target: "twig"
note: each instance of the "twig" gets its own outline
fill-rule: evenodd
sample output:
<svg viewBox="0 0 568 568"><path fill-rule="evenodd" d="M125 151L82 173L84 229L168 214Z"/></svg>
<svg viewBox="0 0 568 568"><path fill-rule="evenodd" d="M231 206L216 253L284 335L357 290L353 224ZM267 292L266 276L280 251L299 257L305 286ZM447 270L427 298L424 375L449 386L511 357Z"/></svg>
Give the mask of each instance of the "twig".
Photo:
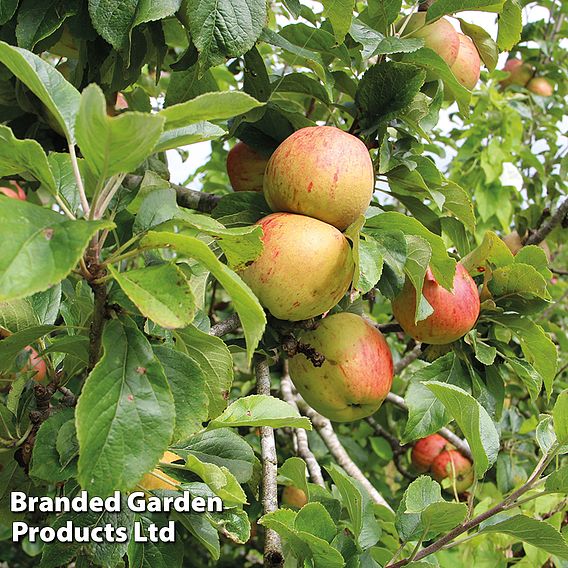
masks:
<svg viewBox="0 0 568 568"><path fill-rule="evenodd" d="M107 290L105 284L96 284L92 282L90 284L94 294L94 303L93 316L89 336L90 343L89 350L89 364L88 369L92 370L98 361L100 354L102 339L102 335L106 317L106 312Z"/></svg>
<svg viewBox="0 0 568 568"><path fill-rule="evenodd" d="M208 334L218 337L220 337L233 332L237 330L241 324L238 314L234 313L226 319L212 326Z"/></svg>
<svg viewBox="0 0 568 568"><path fill-rule="evenodd" d="M394 374L397 375L399 374L414 361L419 358L422 352L421 345L417 344L414 348L401 358L394 366Z"/></svg>
<svg viewBox="0 0 568 568"><path fill-rule="evenodd" d="M272 513L278 509L277 484L277 458L273 427L263 426L260 429L262 465L262 489L261 498L264 514ZM266 527L265 532L264 557L264 566L277 568L283 566L283 557L280 536L272 529ZM255 366L255 372L257 384L257 394L270 395L270 377L267 359L257 359Z"/></svg>
<svg viewBox="0 0 568 568"><path fill-rule="evenodd" d="M311 478L313 482L321 486L325 486L321 468L317 460L309 447L307 433L302 427L295 430L297 442L297 453L305 461ZM284 371L281 378L281 389L282 395L285 401L295 408L298 409L293 390L293 385L289 375L287 361L284 361Z"/></svg>
<svg viewBox="0 0 568 568"><path fill-rule="evenodd" d="M172 183L169 184L176 192L176 197L178 205L186 208L208 213L212 211L220 201L221 197L217 195L205 193L200 191L190 189L180 185ZM142 176L132 175L127 175L125 179L129 185L138 185L142 180Z"/></svg>
<svg viewBox="0 0 568 568"><path fill-rule="evenodd" d="M382 324L374 324L381 333L395 333L403 331L401 327L398 323L394 322L388 322L390 323Z"/></svg>
<svg viewBox="0 0 568 568"><path fill-rule="evenodd" d="M383 506L392 511L394 510L370 482L356 464L352 460L339 440L329 420L318 413L306 404L302 403L304 413L309 417L329 450L337 462L345 471L349 475L360 482L365 488L374 502Z"/></svg>
<svg viewBox="0 0 568 568"><path fill-rule="evenodd" d="M442 427L438 433L456 447L457 450L469 459L473 461L473 457L467 441L462 439L446 427ZM408 412L408 408L403 398L393 393L389 393L386 398L387 401Z"/></svg>
<svg viewBox="0 0 568 568"><path fill-rule="evenodd" d="M568 214L568 198L566 198L559 206L555 213L548 218L537 230L530 235L524 244L525 246L530 245L537 245L546 239L546 238L556 226L564 222L564 220Z"/></svg>
<svg viewBox="0 0 568 568"><path fill-rule="evenodd" d="M74 144L70 141L68 145L69 149L70 158L74 175L77 185L78 192L85 218L88 218L90 213L90 209L88 201L86 195L84 186L79 167Z"/></svg>

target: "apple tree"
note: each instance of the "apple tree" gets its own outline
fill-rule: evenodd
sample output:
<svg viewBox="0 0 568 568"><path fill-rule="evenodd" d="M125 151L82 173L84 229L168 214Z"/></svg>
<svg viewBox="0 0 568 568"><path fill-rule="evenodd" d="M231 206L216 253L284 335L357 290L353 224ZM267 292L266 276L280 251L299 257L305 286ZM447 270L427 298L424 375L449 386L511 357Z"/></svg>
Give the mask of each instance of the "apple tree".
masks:
<svg viewBox="0 0 568 568"><path fill-rule="evenodd" d="M567 198L568 143L566 127L568 8L562 0L429 0L412 4L396 0L281 0L94 0L68 1L0 0L0 561L11 567L106 566L296 566L325 567L566 566L568 467ZM17 513L10 510L10 493L18 490L32 496L75 496L83 489L95 497L142 490L148 496L221 497L223 512ZM32 526L132 526L175 521L176 542L12 542L12 522L23 520ZM191 167L187 179L180 182L180 160Z"/></svg>

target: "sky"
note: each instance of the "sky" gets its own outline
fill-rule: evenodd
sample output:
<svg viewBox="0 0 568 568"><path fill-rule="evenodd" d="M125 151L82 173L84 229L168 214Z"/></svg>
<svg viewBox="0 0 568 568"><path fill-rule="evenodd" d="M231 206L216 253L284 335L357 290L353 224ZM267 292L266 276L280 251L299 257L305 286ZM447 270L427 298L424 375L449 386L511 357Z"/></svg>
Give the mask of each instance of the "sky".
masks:
<svg viewBox="0 0 568 568"><path fill-rule="evenodd" d="M184 161L176 150L167 151L168 162L172 183L182 183L199 167L208 161L211 151L211 145L208 141L185 147L188 158ZM497 35L496 15L480 12L461 12L460 17L466 21L481 26L495 39ZM501 180L504 185L510 185L521 188L522 180L520 174L512 164L505 165ZM541 6L530 5L523 10L523 23L539 20L548 16L548 10ZM450 113L456 110L451 107L441 112L438 127L442 132L449 132L455 125L450 118ZM317 12L321 11L321 3L310 0L302 0L302 3L309 6ZM500 53L498 68L503 66L508 57L507 53ZM442 169L453 156L447 155L444 162L438 164ZM458 22L453 21L454 25L459 30ZM565 121L568 130L568 117ZM539 148L534 151L541 151L545 148ZM286 25L286 21L278 23ZM200 189L194 185L193 189Z"/></svg>

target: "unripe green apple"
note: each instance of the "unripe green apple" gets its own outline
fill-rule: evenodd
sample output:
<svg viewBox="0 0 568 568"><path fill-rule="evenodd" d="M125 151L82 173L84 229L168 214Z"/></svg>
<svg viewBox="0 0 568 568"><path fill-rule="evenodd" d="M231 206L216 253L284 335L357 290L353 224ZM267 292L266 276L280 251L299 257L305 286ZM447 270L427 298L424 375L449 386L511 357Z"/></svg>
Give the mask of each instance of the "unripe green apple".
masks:
<svg viewBox="0 0 568 568"><path fill-rule="evenodd" d="M502 81L501 84L504 87L511 85L518 85L523 87L527 85L527 84L534 74L534 70L533 66L518 59L509 59L504 66L503 70L509 72L510 76Z"/></svg>
<svg viewBox="0 0 568 568"><path fill-rule="evenodd" d="M295 132L281 143L268 162L264 179L264 194L267 202L272 210L297 213L320 219L343 231L366 210L371 200L374 188L374 172L372 162L367 148L359 139L335 127L328 126L305 127Z"/></svg>
<svg viewBox="0 0 568 568"><path fill-rule="evenodd" d="M317 367L302 353L296 355L289 360L289 368L290 376L298 391L308 404L325 417L338 422L347 422L364 418L376 412L389 392L392 384L393 374L393 363L391 353L385 338L376 328L361 317L351 313L344 312L323 318L315 330L302 333L299 338L301 342L314 348L317 352L325 357L322 367Z"/></svg>
<svg viewBox="0 0 568 568"><path fill-rule="evenodd" d="M403 290L392 302L393 314L406 333L418 341L433 344L446 344L458 340L472 329L478 317L480 309L480 302L476 284L463 265L457 263L452 292L439 285L429 267L424 282L422 292L433 309L433 313L425 319L415 323L415 312L416 292L409 279L406 280Z"/></svg>
<svg viewBox="0 0 568 568"><path fill-rule="evenodd" d="M457 59L460 46L460 42L458 33L447 18L441 18L430 24L425 25L426 16L426 12L419 12L412 15L404 31L404 33L412 37L425 39L425 47L430 48L440 56L451 67Z"/></svg>
<svg viewBox="0 0 568 568"><path fill-rule="evenodd" d="M262 192L264 175L268 159L243 142L238 142L229 152L227 156L227 172L234 191L253 191Z"/></svg>
<svg viewBox="0 0 568 568"><path fill-rule="evenodd" d="M458 33L460 45L457 57L451 68L457 80L465 87L470 90L474 88L479 80L481 63L480 57L474 42L466 35Z"/></svg>
<svg viewBox="0 0 568 568"><path fill-rule="evenodd" d="M337 304L347 291L353 278L354 264L351 249L347 240L342 233L332 226L313 218L289 213L276 213L261 219L257 224L261 226L263 231L263 252L254 262L240 272L243 279L257 296L262 304L277 318L285 320L296 321L308 319L324 313Z"/></svg>
<svg viewBox="0 0 568 568"><path fill-rule="evenodd" d="M446 478L450 479L458 494L462 493L468 489L473 483L475 478L474 470L471 461L456 450L447 450L440 453L434 460L432 464L431 471L434 478L439 482Z"/></svg>
<svg viewBox="0 0 568 568"><path fill-rule="evenodd" d="M429 471L435 458L449 445L448 441L438 434L433 434L419 440L415 443L411 453L411 460L413 465L418 472L423 473Z"/></svg>
<svg viewBox="0 0 568 568"><path fill-rule="evenodd" d="M300 509L307 504L308 500L306 495L304 491L300 489L293 486L286 486L283 491L281 501L283 505Z"/></svg>
<svg viewBox="0 0 568 568"><path fill-rule="evenodd" d="M537 77L530 80L527 85L527 89L533 93L540 96L544 97L548 97L552 96L554 90L552 86L547 79L541 77Z"/></svg>

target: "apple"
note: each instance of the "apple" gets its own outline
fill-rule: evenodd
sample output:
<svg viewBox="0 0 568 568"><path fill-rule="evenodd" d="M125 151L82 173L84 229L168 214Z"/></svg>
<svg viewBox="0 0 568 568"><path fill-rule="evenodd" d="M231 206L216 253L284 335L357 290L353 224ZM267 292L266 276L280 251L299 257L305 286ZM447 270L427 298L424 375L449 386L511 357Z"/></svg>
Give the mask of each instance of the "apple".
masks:
<svg viewBox="0 0 568 568"><path fill-rule="evenodd" d="M310 406L325 417L337 422L348 422L366 417L376 412L389 392L392 384L393 374L393 363L391 353L384 336L372 325L356 314L344 312L323 318L315 330L307 331L299 335L299 341L312 347L326 358L321 367L317 367L301 352L289 360L290 376L297 390Z"/></svg>
<svg viewBox="0 0 568 568"><path fill-rule="evenodd" d="M503 71L507 71L511 74L508 78L501 81L501 85L504 87L511 85L518 85L523 87L527 85L527 84L534 74L534 70L533 66L518 59L509 59L503 67Z"/></svg>
<svg viewBox="0 0 568 568"><path fill-rule="evenodd" d="M4 194L7 197L20 200L25 201L27 197L24 191L17 182L13 181L11 183L15 186L16 190L6 187L0 187L0 193Z"/></svg>
<svg viewBox="0 0 568 568"><path fill-rule="evenodd" d="M250 191L263 192L263 181L268 158L262 155L243 142L238 142L229 152L227 156L227 172L234 191Z"/></svg>
<svg viewBox="0 0 568 568"><path fill-rule="evenodd" d="M347 291L351 283L354 271L354 263L351 249L345 236L333 226L313 218L289 213L274 213L256 222L263 230L263 251L257 259L239 272L242 278L257 296L262 304L278 319L296 321L308 319L324 313L337 304Z"/></svg>
<svg viewBox="0 0 568 568"><path fill-rule="evenodd" d="M527 89L533 93L540 96L544 97L548 97L552 96L554 90L552 84L546 79L541 77L537 77L530 80L527 85Z"/></svg>
<svg viewBox="0 0 568 568"><path fill-rule="evenodd" d="M433 434L419 440L415 443L411 453L411 460L413 465L418 472L423 473L429 471L435 458L449 445L448 441L439 434Z"/></svg>
<svg viewBox="0 0 568 568"><path fill-rule="evenodd" d="M306 495L304 491L300 489L293 486L286 486L283 491L281 501L283 505L300 509L307 504L308 500Z"/></svg>
<svg viewBox="0 0 568 568"><path fill-rule="evenodd" d="M264 194L267 202L273 211L286 211L310 216L330 224L341 230L345 229L365 212L370 203L374 189L374 169L368 150L361 140L335 127L327 126L314 126L300 129L283 141L271 157L267 166L264 179Z"/></svg>
<svg viewBox="0 0 568 568"><path fill-rule="evenodd" d="M418 12L411 16L403 33L411 37L424 39L426 47L430 48L440 56L451 67L457 59L460 46L460 41L458 33L450 22L450 21L443 17L430 24L425 26L426 12Z"/></svg>
<svg viewBox="0 0 568 568"><path fill-rule="evenodd" d="M446 478L450 479L458 494L462 493L466 490L473 484L475 477L473 465L469 459L464 456L457 450L447 450L440 453L434 460L432 464L431 471L434 478L439 482Z"/></svg>
<svg viewBox="0 0 568 568"><path fill-rule="evenodd" d="M472 90L476 85L480 77L481 62L479 54L475 45L471 38L464 34L458 33L460 45L457 57L451 68L457 80L466 88Z"/></svg>
<svg viewBox="0 0 568 568"><path fill-rule="evenodd" d="M513 255L516 255L521 249L524 245L523 241L517 231L512 231L512 232L502 237L502 239L509 249ZM544 251L549 262L550 262L551 258L551 251L548 245L545 241L543 241L537 245Z"/></svg>
<svg viewBox="0 0 568 568"><path fill-rule="evenodd" d="M403 289L395 298L392 303L393 314L405 332L418 341L433 344L447 344L459 339L472 329L478 317L480 309L480 301L476 284L463 266L458 262L451 292L439 285L429 267L424 282L422 292L433 309L433 313L422 321L415 322L415 313L416 291L408 278L405 283Z"/></svg>
<svg viewBox="0 0 568 568"><path fill-rule="evenodd" d="M176 490L179 483L170 476L158 469L156 469L151 472L144 475L138 484L142 488L147 491L160 490ZM171 463L183 458L174 453L167 450L163 455L160 462ZM157 477L154 473L155 472L161 477Z"/></svg>

